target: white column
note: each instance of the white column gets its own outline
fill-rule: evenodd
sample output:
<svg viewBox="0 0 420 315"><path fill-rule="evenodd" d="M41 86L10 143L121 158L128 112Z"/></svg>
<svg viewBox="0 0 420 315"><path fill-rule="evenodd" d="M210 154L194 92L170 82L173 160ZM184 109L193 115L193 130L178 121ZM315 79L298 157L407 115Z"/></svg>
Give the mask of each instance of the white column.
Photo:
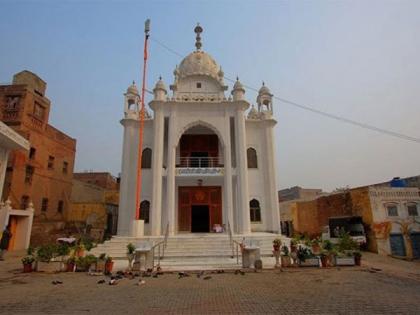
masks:
<svg viewBox="0 0 420 315"><path fill-rule="evenodd" d="M0 148L0 198L3 191L4 181L5 181L5 177L7 166L8 157L9 153L9 150L4 148ZM9 196L5 196L6 199Z"/></svg>
<svg viewBox="0 0 420 315"><path fill-rule="evenodd" d="M175 230L177 225L175 221L176 217L175 212L175 175L176 153L176 148L177 144L175 143L176 139L176 127L176 113L172 111L169 118L168 137L168 144L167 175L167 215L169 226L169 234L174 235L176 231Z"/></svg>
<svg viewBox="0 0 420 315"><path fill-rule="evenodd" d="M265 129L265 144L267 152L266 157L265 174L266 172L266 182L268 186L265 192L268 194L269 208L267 208L271 210L271 217L269 217L271 224L267 226L274 232L278 233L280 229L280 221L278 199L277 187L276 182L276 167L275 162L274 141L273 132L274 124L272 120L266 122Z"/></svg>
<svg viewBox="0 0 420 315"><path fill-rule="evenodd" d="M120 121L124 128L121 174L120 192L118 214L118 227L117 234L120 236L131 236L133 232L132 229L136 213L136 201L137 175L138 141L138 131L139 123L137 119L128 118Z"/></svg>
<svg viewBox="0 0 420 315"><path fill-rule="evenodd" d="M227 130L225 138L224 149L224 198L223 196L224 202L224 208L223 215L226 226L227 226L228 221L232 231L235 231L235 224L233 218L233 204L232 181L232 170L231 147L230 120L229 113L225 113L225 125L227 126L226 130Z"/></svg>
<svg viewBox="0 0 420 315"><path fill-rule="evenodd" d="M238 109L235 114L235 133L237 141L236 140L237 170L238 199L239 225L238 232L242 234L246 234L251 232L251 228L249 208L248 180L248 176L246 146L246 139L245 118L243 109Z"/></svg>
<svg viewBox="0 0 420 315"><path fill-rule="evenodd" d="M156 235L161 235L161 221L162 199L162 175L163 153L164 127L164 118L163 111L160 104L156 104L155 111L153 126L153 150L152 155L153 159L152 164L152 178L153 176L152 185L151 221L151 235L158 236Z"/></svg>

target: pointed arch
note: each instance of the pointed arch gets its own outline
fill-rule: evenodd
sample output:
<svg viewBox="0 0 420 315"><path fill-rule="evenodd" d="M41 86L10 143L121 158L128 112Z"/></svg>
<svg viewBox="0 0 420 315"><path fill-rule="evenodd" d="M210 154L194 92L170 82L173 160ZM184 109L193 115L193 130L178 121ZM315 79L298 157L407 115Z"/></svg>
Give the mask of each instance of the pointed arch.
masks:
<svg viewBox="0 0 420 315"><path fill-rule="evenodd" d="M222 135L218 129L211 124L202 120L197 120L186 125L178 132L177 137L175 143L178 144L182 135L188 130L196 126L202 126L207 128L214 132L218 137L221 144L223 148L225 148L225 144L224 139Z"/></svg>
<svg viewBox="0 0 420 315"><path fill-rule="evenodd" d="M251 147L250 146L247 150L247 162L248 168L258 168L258 164L257 153L255 149Z"/></svg>
<svg viewBox="0 0 420 315"><path fill-rule="evenodd" d="M251 222L261 222L261 209L259 201L256 199L252 199L249 203L250 212L250 216Z"/></svg>
<svg viewBox="0 0 420 315"><path fill-rule="evenodd" d="M152 151L150 148L146 148L142 150L141 168L144 169L150 169L152 164Z"/></svg>

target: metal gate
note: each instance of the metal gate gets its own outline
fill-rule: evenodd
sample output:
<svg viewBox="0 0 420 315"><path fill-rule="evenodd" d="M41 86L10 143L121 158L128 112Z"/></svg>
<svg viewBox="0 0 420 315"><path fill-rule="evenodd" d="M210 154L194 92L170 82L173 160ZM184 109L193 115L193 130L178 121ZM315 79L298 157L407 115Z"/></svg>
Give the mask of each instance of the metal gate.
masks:
<svg viewBox="0 0 420 315"><path fill-rule="evenodd" d="M390 236L390 240L391 254L397 256L406 256L406 252L403 235L401 234L391 234Z"/></svg>
<svg viewBox="0 0 420 315"><path fill-rule="evenodd" d="M414 258L419 259L420 257L420 232L414 232L416 233L411 233L410 235L412 243L413 255Z"/></svg>

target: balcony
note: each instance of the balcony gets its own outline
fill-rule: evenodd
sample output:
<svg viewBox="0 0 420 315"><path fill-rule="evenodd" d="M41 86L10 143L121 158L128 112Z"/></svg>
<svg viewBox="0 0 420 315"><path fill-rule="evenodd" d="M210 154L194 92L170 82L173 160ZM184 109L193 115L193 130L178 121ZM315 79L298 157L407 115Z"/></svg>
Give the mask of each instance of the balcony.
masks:
<svg viewBox="0 0 420 315"><path fill-rule="evenodd" d="M220 163L220 159L217 157L180 157L177 159L180 163L176 165L176 175L179 176L222 176L224 172L223 164Z"/></svg>

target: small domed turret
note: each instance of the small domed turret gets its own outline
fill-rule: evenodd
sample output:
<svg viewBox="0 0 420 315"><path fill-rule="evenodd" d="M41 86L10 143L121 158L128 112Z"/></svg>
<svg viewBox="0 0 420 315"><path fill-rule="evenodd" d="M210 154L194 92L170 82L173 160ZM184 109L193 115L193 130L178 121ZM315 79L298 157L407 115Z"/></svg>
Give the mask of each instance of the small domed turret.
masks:
<svg viewBox="0 0 420 315"><path fill-rule="evenodd" d="M135 84L134 80L133 82L127 89L126 94L139 95L139 93L136 85Z"/></svg>
<svg viewBox="0 0 420 315"><path fill-rule="evenodd" d="M166 100L167 90L165 85L160 76L159 79L156 84L153 90L154 96L154 100L159 101L164 101Z"/></svg>
<svg viewBox="0 0 420 315"><path fill-rule="evenodd" d="M258 109L259 112L263 111L272 113L272 98L273 96L270 91L268 87L266 87L264 81L258 93L257 99Z"/></svg>
<svg viewBox="0 0 420 315"><path fill-rule="evenodd" d="M140 102L140 96L136 85L134 81L133 82L127 89L126 93L124 94L125 98L125 104L124 109L125 117L128 118L137 118L138 116L138 112L139 110L138 105Z"/></svg>
<svg viewBox="0 0 420 315"><path fill-rule="evenodd" d="M233 101L237 101L245 99L244 98L245 90L243 86L239 80L238 76L236 80L236 81L233 87L232 93L233 99Z"/></svg>

